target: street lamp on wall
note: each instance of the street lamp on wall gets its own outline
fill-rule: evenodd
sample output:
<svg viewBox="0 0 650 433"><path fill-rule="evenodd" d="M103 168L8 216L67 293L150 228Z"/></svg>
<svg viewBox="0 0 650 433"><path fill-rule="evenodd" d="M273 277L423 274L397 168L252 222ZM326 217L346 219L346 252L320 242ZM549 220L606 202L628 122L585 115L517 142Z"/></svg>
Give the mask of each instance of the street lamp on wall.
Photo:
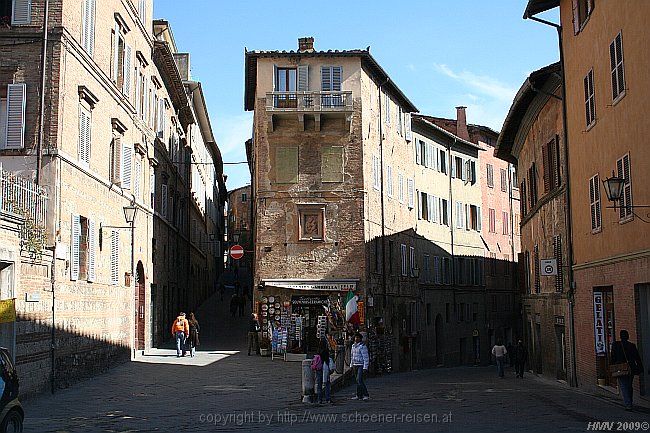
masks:
<svg viewBox="0 0 650 433"><path fill-rule="evenodd" d="M128 205L130 206L125 206L123 209L125 218L127 223L132 225L134 222L137 211L137 207L133 205Z"/></svg>
<svg viewBox="0 0 650 433"><path fill-rule="evenodd" d="M625 179L619 177L615 177L612 172L612 177L608 178L603 181L604 187L608 201L614 202L618 202L621 198L623 193L623 188L625 183Z"/></svg>

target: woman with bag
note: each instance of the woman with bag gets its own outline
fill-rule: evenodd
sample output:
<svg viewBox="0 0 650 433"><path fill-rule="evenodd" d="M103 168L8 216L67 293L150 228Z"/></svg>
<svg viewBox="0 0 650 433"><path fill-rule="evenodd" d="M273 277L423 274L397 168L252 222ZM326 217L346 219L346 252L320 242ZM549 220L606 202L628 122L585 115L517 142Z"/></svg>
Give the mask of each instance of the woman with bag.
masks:
<svg viewBox="0 0 650 433"><path fill-rule="evenodd" d="M629 334L627 330L620 330L620 341L613 341L611 349L610 368L610 372L613 377L617 378L620 392L624 402L625 410L633 410L633 383L634 375L639 374L643 371L643 367L639 352L635 344L629 342Z"/></svg>
<svg viewBox="0 0 650 433"><path fill-rule="evenodd" d="M199 344L199 333L200 327L198 322L195 317L194 313L190 313L189 326L189 346L191 358L195 356L196 348Z"/></svg>

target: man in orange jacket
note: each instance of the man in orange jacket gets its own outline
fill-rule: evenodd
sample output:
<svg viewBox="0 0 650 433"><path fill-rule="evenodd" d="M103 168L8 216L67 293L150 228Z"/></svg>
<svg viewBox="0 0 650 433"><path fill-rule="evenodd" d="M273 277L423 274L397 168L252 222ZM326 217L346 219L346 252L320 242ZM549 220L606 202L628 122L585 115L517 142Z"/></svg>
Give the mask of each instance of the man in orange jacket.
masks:
<svg viewBox="0 0 650 433"><path fill-rule="evenodd" d="M173 336L175 337L176 343L177 357L185 356L185 352L184 348L186 339L189 335L189 323L184 312L181 312L178 316L173 323L171 331Z"/></svg>

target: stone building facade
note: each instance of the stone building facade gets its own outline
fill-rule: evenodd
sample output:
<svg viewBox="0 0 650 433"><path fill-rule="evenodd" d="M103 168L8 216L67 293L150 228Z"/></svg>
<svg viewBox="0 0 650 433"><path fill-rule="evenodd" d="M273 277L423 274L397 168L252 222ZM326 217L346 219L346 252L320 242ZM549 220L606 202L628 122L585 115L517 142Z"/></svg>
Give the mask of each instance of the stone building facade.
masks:
<svg viewBox="0 0 650 433"><path fill-rule="evenodd" d="M521 236L522 250L520 267L524 331L524 341L529 352L529 367L534 372L551 378L575 383L572 365L572 321L570 299L571 288L568 267L570 263L568 216L567 170L561 97L561 72L559 63L555 63L532 73L519 90L504 124L495 148L495 155L515 165L519 173L537 173L536 177L522 176L519 187L521 198ZM555 275L550 275L541 267L540 260L554 260Z"/></svg>
<svg viewBox="0 0 650 433"><path fill-rule="evenodd" d="M50 0L45 71L41 77L44 11L44 0L13 0L12 23L0 28L3 62L0 66L0 106L9 126L1 131L0 158L4 168L27 178L35 179L47 192L46 246L54 252L51 265L42 271L54 276L54 324L51 312L35 306L47 304L46 297L32 305L55 331L55 343L47 354L55 359L52 379L55 388L67 386L74 381L100 371L116 362L127 360L138 350L153 346L155 296L151 290L158 270L152 260L156 236L155 217L155 168L159 163L158 149L167 145L174 133L171 126L179 125L184 131L193 120L185 91L168 44L154 36L152 20L153 4L152 0L98 1ZM32 342L33 351L50 343L50 336L34 328L16 338ZM24 352L18 360L18 370L29 368L30 354ZM125 216L125 207L136 211L132 228ZM41 138L39 117L42 108L43 117Z"/></svg>
<svg viewBox="0 0 650 433"><path fill-rule="evenodd" d="M551 1L529 0L523 17L534 19L538 13L559 7L563 69L567 137L571 227L573 256L572 269L575 288L576 362L578 387L601 392L616 391L617 382L608 372L608 357L612 342L618 339L620 330L628 330L631 341L637 343L645 364L650 358L650 233L642 206L650 204L650 190L645 179L650 162L646 144L650 126L646 118L650 90L647 84L647 71L650 64L647 54L648 30L646 22L650 12L650 4L641 0L625 2L610 2L587 0L561 0ZM602 182L611 178L620 179L622 191L621 199L611 203ZM646 399L650 393L650 373L646 367L634 384L635 389Z"/></svg>

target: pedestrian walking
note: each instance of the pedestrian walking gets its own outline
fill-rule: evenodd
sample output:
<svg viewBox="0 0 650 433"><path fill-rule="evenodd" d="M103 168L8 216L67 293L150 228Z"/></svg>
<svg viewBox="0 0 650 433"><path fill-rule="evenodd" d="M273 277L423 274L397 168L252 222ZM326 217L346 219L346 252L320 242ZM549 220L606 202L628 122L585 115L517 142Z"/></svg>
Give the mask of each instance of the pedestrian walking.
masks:
<svg viewBox="0 0 650 433"><path fill-rule="evenodd" d="M200 327L198 321L195 316L193 312L191 312L189 318L189 340L190 356L194 358L196 351L196 347L198 347L200 343L199 340L199 335Z"/></svg>
<svg viewBox="0 0 650 433"><path fill-rule="evenodd" d="M230 311L232 318L235 318L237 313L239 302L239 298L236 292L231 296L230 305Z"/></svg>
<svg viewBox="0 0 650 433"><path fill-rule="evenodd" d="M239 317L244 317L244 314L245 306L247 302L247 296L245 292L239 296L238 303Z"/></svg>
<svg viewBox="0 0 650 433"><path fill-rule="evenodd" d="M643 373L643 364L637 346L629 341L629 334L627 330L620 330L620 341L614 341L611 348L610 369L612 376L617 378L620 393L623 399L626 410L633 410L633 384L634 376Z"/></svg>
<svg viewBox="0 0 650 433"><path fill-rule="evenodd" d="M357 390L356 395L351 399L356 400L360 399L365 401L369 399L369 394L363 378L363 373L367 371L369 366L369 356L367 347L363 341L363 338L361 334L357 332L354 336L354 343L351 349L351 365L354 370L357 386Z"/></svg>
<svg viewBox="0 0 650 433"><path fill-rule="evenodd" d="M173 336L175 337L176 345L177 357L185 356L185 342L189 334L189 324L187 320L184 312L180 312L179 316L175 320L172 325L171 331Z"/></svg>
<svg viewBox="0 0 650 433"><path fill-rule="evenodd" d="M255 353L259 355L259 348L258 333L260 330L260 326L258 320L257 314L252 312L251 319L249 323L248 340L248 356L252 355L251 354L251 347Z"/></svg>
<svg viewBox="0 0 650 433"><path fill-rule="evenodd" d="M504 365L505 357L508 353L506 347L502 345L504 344L500 338L492 349L492 355L495 356L497 367L498 375L501 379L504 377Z"/></svg>
<svg viewBox="0 0 650 433"><path fill-rule="evenodd" d="M314 370L315 374L317 400L319 404L323 404L323 387L325 392L325 402L330 404L331 400L330 396L331 390L330 376L333 368L333 362L330 357L329 345L326 339L322 338L319 343L319 347L317 356L319 360L319 363ZM311 366L315 366L313 362Z"/></svg>
<svg viewBox="0 0 650 433"><path fill-rule="evenodd" d="M514 359L516 373L516 377L523 378L525 366L527 359L527 354L528 356L527 350L523 343L522 339L518 339L517 345L515 346L513 355L511 355Z"/></svg>

